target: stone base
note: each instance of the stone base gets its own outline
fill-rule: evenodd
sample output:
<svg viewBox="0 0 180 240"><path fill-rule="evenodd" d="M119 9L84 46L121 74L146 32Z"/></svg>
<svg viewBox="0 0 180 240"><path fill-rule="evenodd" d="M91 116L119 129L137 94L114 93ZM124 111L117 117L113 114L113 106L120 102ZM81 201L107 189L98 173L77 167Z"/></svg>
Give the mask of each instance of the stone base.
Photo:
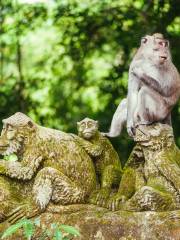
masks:
<svg viewBox="0 0 180 240"><path fill-rule="evenodd" d="M61 206L57 206L51 205L45 213L41 214L40 219L42 224L46 225L48 229L53 222L57 222L61 224L67 224L75 227L79 230L81 234L81 238L74 238L72 239L91 240L159 240L180 240L180 210L168 212L131 212L123 211L111 212L106 209L97 207L92 205L80 205ZM19 233L8 239L16 240L19 239L26 239ZM5 223L0 224L0 230L2 233L4 229L8 227L8 222L3 222ZM39 239L38 232L34 239Z"/></svg>

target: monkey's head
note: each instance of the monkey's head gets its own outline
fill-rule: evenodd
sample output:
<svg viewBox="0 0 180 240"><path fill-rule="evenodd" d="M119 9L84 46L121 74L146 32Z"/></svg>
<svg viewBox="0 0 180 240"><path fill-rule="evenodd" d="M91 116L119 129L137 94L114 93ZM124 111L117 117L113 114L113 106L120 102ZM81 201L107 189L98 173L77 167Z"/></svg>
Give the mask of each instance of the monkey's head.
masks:
<svg viewBox="0 0 180 240"><path fill-rule="evenodd" d="M149 61L154 65L159 66L165 65L167 62L171 60L171 56L169 48L169 41L165 39L161 33L156 33L152 35L147 35L141 39L141 44L139 49L138 52L139 57L143 57L145 59Z"/></svg>
<svg viewBox="0 0 180 240"><path fill-rule="evenodd" d="M85 119L81 120L83 121L77 122L78 135L83 138L88 140L92 138L97 134L98 130L98 121L92 120L94 119L86 118Z"/></svg>
<svg viewBox="0 0 180 240"><path fill-rule="evenodd" d="M9 155L15 153L15 154L22 150L22 149L24 145L35 130L36 129L36 125L29 117L24 114L20 112L15 113L15 114L8 118L3 120L3 127L0 138L0 154L5 155Z"/></svg>
<svg viewBox="0 0 180 240"><path fill-rule="evenodd" d="M160 144L160 145L164 144L166 145L171 144L174 140L173 131L172 127L166 124L156 123L155 124L149 125L141 125L137 127L134 139L135 141L140 143L143 146L152 146L157 147L155 146Z"/></svg>

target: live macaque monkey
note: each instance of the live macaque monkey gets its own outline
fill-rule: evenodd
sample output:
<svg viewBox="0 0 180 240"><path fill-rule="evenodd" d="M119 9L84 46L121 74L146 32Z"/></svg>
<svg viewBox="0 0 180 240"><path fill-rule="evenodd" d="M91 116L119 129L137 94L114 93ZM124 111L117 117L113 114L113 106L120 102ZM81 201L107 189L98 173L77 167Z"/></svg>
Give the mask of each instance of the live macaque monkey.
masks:
<svg viewBox="0 0 180 240"><path fill-rule="evenodd" d="M122 128L127 120L127 131L130 136L134 136L134 131L137 126L145 124L146 125L156 122L165 123L171 125L171 110L178 100L180 96L180 77L176 68L172 62L171 57L168 40L164 39L163 35L159 33L154 33L156 34L146 36L142 38L140 46L132 61L129 69L128 90L128 94L127 99L124 99L119 105L113 117L109 133L104 134L110 137L115 137L120 135Z"/></svg>

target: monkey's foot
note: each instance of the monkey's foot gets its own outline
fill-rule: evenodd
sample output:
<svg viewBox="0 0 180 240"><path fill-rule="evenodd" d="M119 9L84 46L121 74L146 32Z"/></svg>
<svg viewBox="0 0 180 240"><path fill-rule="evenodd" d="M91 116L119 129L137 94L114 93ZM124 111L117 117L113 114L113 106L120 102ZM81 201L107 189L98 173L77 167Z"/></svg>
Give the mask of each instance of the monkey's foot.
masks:
<svg viewBox="0 0 180 240"><path fill-rule="evenodd" d="M109 199L106 204L106 207L112 211L116 211L122 209L122 205L125 203L126 197L123 195L121 195L118 193L116 194Z"/></svg>
<svg viewBox="0 0 180 240"><path fill-rule="evenodd" d="M103 207L105 207L107 200L110 194L110 189L108 188L102 188L102 189L94 191L91 195L89 201L90 203Z"/></svg>
<svg viewBox="0 0 180 240"><path fill-rule="evenodd" d="M23 204L25 205L22 205L12 210L7 216L7 221L11 224L13 224L19 220L26 217L26 218L30 218L35 216L40 213L40 211L38 207L34 206L30 206L27 204Z"/></svg>
<svg viewBox="0 0 180 240"><path fill-rule="evenodd" d="M128 126L127 129L128 135L133 138L135 135L135 130L136 132L135 128L136 130L135 126Z"/></svg>

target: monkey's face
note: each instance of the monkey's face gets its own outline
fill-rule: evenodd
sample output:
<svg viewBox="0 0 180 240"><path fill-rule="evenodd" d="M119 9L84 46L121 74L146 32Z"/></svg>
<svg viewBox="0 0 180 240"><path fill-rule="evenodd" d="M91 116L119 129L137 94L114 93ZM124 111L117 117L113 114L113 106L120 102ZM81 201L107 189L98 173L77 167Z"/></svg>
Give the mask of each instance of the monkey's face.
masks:
<svg viewBox="0 0 180 240"><path fill-rule="evenodd" d="M78 131L78 135L83 138L88 140L95 136L95 135L98 131L98 122L88 118L86 118L80 122L77 123Z"/></svg>
<svg viewBox="0 0 180 240"><path fill-rule="evenodd" d="M164 65L167 61L171 59L170 51L169 48L169 44L168 40L159 37L155 35L156 36L148 36L150 35L143 37L141 41L141 51L145 59L146 59L151 62L152 62L153 65L158 65L156 66Z"/></svg>

